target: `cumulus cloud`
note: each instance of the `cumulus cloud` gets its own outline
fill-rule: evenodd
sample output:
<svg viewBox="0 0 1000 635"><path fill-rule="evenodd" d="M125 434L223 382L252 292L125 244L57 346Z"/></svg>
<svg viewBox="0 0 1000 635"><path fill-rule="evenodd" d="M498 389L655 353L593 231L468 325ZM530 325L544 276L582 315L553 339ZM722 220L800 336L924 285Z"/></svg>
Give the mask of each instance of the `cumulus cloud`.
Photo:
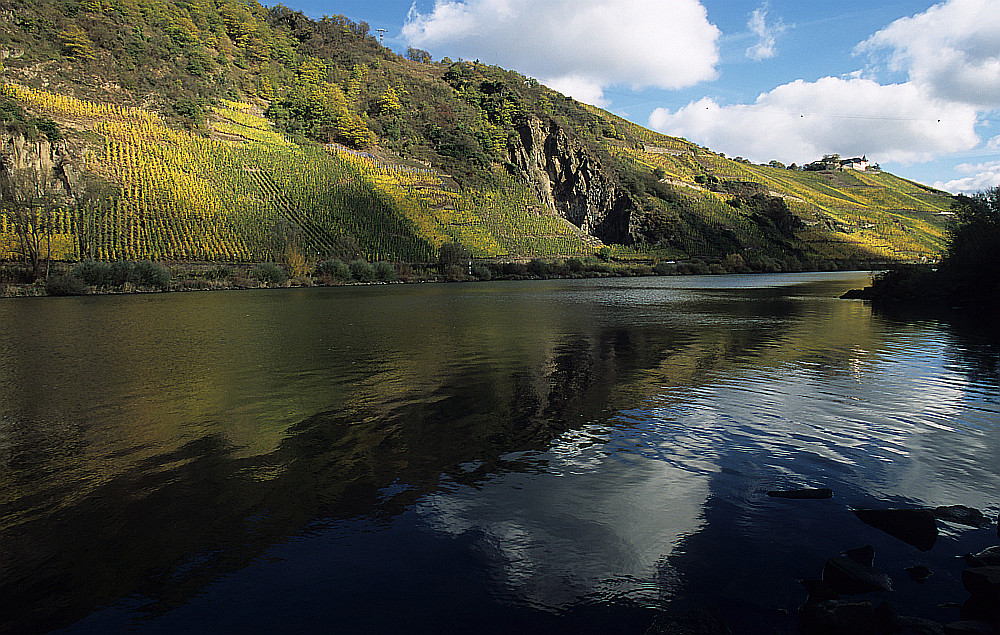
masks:
<svg viewBox="0 0 1000 635"><path fill-rule="evenodd" d="M953 193L975 193L991 187L1000 186L1000 160L976 164L961 164L955 167L957 172L968 174L968 176L944 182L940 181L934 183L934 187Z"/></svg>
<svg viewBox="0 0 1000 635"><path fill-rule="evenodd" d="M777 54L776 41L776 36L787 28L780 19L771 24L767 23L768 4L766 3L759 8L754 10L747 24L750 31L759 38L758 42L746 50L746 56L757 61L772 58Z"/></svg>
<svg viewBox="0 0 1000 635"><path fill-rule="evenodd" d="M887 49L890 69L906 72L912 82L919 84L938 98L970 104L987 109L1000 108L1000 3L995 0L949 0L933 6L923 13L897 20L858 45L855 50L860 53L876 53Z"/></svg>
<svg viewBox="0 0 1000 635"><path fill-rule="evenodd" d="M575 97L591 103L603 103L603 89L613 85L678 89L716 78L720 30L709 21L705 7L696 0L437 0L431 13L420 13L414 4L401 33L410 45L430 50L437 56L478 59L524 72Z"/></svg>
<svg viewBox="0 0 1000 635"><path fill-rule="evenodd" d="M707 97L674 111L662 108L654 110L649 119L649 127L667 134L683 136L712 148L760 162L776 159L786 163L811 161L831 152L851 156L866 154L872 161L909 163L928 160L939 154L971 149L980 142L975 130L977 112L974 107L930 98L912 83L881 85L870 79L825 77L815 82L795 81L761 94L753 104L720 105Z"/></svg>

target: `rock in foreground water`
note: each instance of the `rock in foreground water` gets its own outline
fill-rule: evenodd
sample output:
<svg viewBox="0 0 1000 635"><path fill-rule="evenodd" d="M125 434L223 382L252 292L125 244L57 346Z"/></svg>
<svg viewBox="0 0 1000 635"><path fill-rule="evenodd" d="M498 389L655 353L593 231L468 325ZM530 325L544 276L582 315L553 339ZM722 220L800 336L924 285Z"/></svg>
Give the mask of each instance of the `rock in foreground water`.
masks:
<svg viewBox="0 0 1000 635"><path fill-rule="evenodd" d="M772 490L767 492L767 496L774 497L792 499L828 499L832 497L833 493L831 489L827 488L805 488L807 489L785 490Z"/></svg>
<svg viewBox="0 0 1000 635"><path fill-rule="evenodd" d="M892 589L891 581L887 575L875 571L873 567L846 556L836 556L828 560L822 572L822 580L828 584L830 588L840 595L851 595Z"/></svg>
<svg viewBox="0 0 1000 635"><path fill-rule="evenodd" d="M936 541L938 532L934 512L928 509L888 509L884 510L860 509L853 512L863 522L907 543L922 551L927 551L931 549Z"/></svg>

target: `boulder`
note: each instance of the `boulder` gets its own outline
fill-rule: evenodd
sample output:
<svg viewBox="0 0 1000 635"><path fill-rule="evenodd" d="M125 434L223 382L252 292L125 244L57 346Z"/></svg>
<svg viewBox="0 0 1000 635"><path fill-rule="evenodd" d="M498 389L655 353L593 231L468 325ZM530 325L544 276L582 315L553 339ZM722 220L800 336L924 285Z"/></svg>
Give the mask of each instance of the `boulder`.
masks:
<svg viewBox="0 0 1000 635"><path fill-rule="evenodd" d="M984 566L1000 566L1000 546L991 546L977 553L972 557L976 558Z"/></svg>
<svg viewBox="0 0 1000 635"><path fill-rule="evenodd" d="M843 553L849 558L862 565L873 568L875 552L874 547L870 545L865 545L867 546L847 550Z"/></svg>
<svg viewBox="0 0 1000 635"><path fill-rule="evenodd" d="M800 584L807 589L809 594L805 604L817 603L829 600L835 600L839 599L839 595L827 582L820 580L799 580Z"/></svg>
<svg viewBox="0 0 1000 635"><path fill-rule="evenodd" d="M994 599L986 597L972 595L960 608L960 615L962 620L977 621L984 621L1000 625L1000 604Z"/></svg>
<svg viewBox="0 0 1000 635"><path fill-rule="evenodd" d="M970 568L963 571L962 576L963 587L975 598L996 603L1000 607L1000 566L984 566Z"/></svg>
<svg viewBox="0 0 1000 635"><path fill-rule="evenodd" d="M839 602L831 600L819 603L805 605L799 609L800 623L800 632L806 635L833 635L849 633L853 635L875 635L879 633L878 620L871 602Z"/></svg>
<svg viewBox="0 0 1000 635"><path fill-rule="evenodd" d="M855 515L863 522L907 543L922 551L929 551L933 546L937 537L937 529L934 512L929 509L887 509L883 510L867 509L854 510Z"/></svg>
<svg viewBox="0 0 1000 635"><path fill-rule="evenodd" d="M945 631L943 627L938 623L927 619L909 616L901 616L897 619L896 624L907 633L911 633L919 635L943 635Z"/></svg>
<svg viewBox="0 0 1000 635"><path fill-rule="evenodd" d="M997 629L987 622L976 620L961 620L945 625L944 630L945 635L997 635Z"/></svg>
<svg viewBox="0 0 1000 635"><path fill-rule="evenodd" d="M975 528L985 528L990 526L991 522L984 516L980 510L960 505L937 507L933 513L936 519L963 525Z"/></svg>
<svg viewBox="0 0 1000 635"><path fill-rule="evenodd" d="M822 581L827 583L832 590L841 595L849 595L887 590L892 591L891 581L887 575L877 572L869 565L847 556L838 556L829 559L824 567L822 574Z"/></svg>
<svg viewBox="0 0 1000 635"><path fill-rule="evenodd" d="M922 583L928 579L934 573L924 565L916 565L911 567L907 567L905 570L913 582Z"/></svg>

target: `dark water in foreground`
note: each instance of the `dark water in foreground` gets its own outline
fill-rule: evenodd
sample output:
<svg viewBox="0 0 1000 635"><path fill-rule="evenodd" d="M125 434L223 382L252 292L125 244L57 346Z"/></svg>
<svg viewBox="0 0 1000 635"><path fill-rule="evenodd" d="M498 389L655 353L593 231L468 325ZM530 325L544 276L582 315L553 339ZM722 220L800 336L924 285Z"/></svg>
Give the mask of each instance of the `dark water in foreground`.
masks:
<svg viewBox="0 0 1000 635"><path fill-rule="evenodd" d="M1000 333L996 319L888 317L837 295L867 282L867 274L789 274L320 289L4 300L0 311L0 629L11 632L117 633L244 632L399 633L641 633L696 608L716 611L737 633L793 633L805 594L797 579L818 577L826 559L847 548L874 544L877 568L889 574L897 591L869 596L892 601L900 611L946 622L959 616L940 602L963 602L958 555L997 543L996 529L970 529L942 522L935 548L924 553L857 520L851 508L967 504L995 518L1000 508ZM830 500L790 501L765 496L768 489L831 487ZM919 586L902 569L924 563L936 574Z"/></svg>

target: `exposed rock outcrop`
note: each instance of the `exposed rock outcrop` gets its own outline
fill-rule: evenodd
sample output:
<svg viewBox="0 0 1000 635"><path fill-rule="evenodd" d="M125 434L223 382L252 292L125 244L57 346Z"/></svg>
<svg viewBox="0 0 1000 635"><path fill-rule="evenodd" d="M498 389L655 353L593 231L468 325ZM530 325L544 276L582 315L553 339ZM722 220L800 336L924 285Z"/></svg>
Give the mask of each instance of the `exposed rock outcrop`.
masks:
<svg viewBox="0 0 1000 635"><path fill-rule="evenodd" d="M52 196L62 199L70 199L80 192L80 176L76 161L64 141L51 142L43 136L33 140L27 139L20 134L0 130L0 201L24 200L40 196Z"/></svg>
<svg viewBox="0 0 1000 635"><path fill-rule="evenodd" d="M610 176L603 172L599 161L582 145L573 141L557 123L528 116L516 126L517 137L508 148L511 161L529 181L543 203L553 211L588 233L607 243L631 244L636 241L640 220L636 204L628 193L621 189Z"/></svg>

